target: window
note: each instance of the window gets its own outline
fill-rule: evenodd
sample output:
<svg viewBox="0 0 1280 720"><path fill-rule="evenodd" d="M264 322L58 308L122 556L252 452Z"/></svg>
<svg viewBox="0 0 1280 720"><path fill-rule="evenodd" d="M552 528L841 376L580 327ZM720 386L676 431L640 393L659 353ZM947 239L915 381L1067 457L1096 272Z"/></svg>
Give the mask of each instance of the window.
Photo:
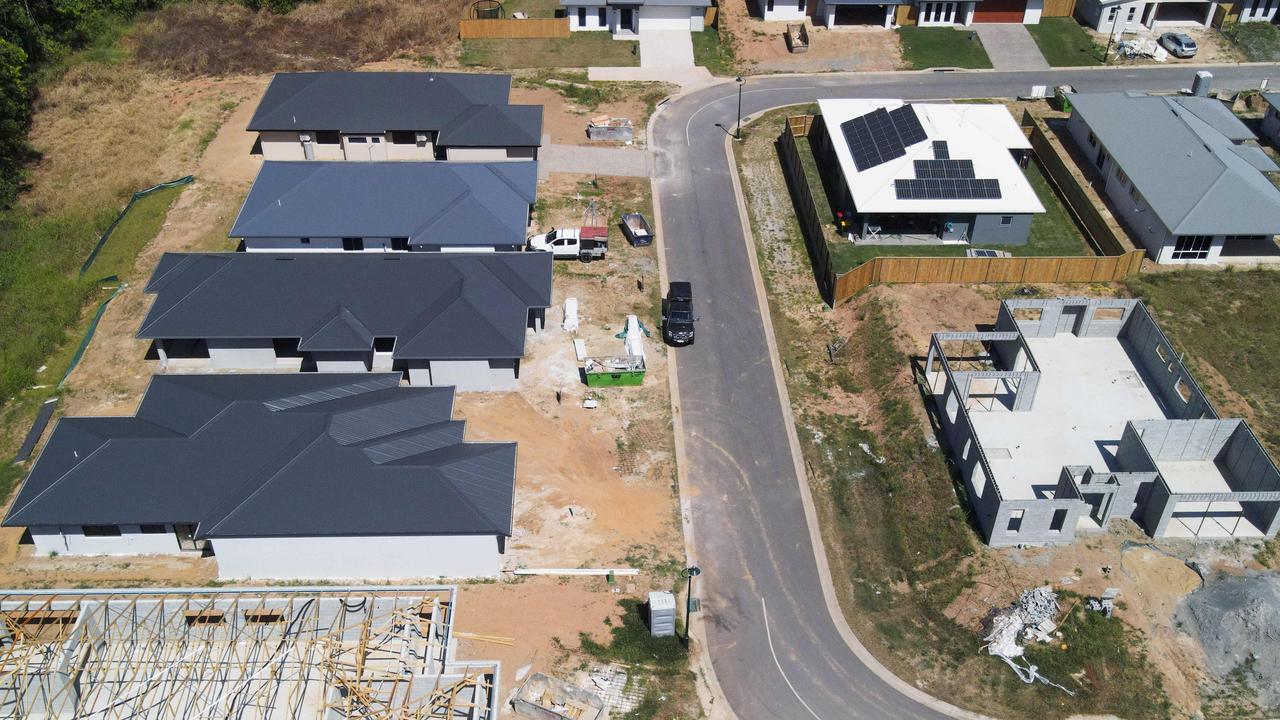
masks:
<svg viewBox="0 0 1280 720"><path fill-rule="evenodd" d="M1120 307L1112 308L1097 308L1094 312L1093 319L1096 321L1119 321L1123 320L1124 314L1124 308Z"/></svg>
<svg viewBox="0 0 1280 720"><path fill-rule="evenodd" d="M1091 147L1097 147L1097 139L1093 132L1090 131L1087 138L1088 142Z"/></svg>
<svg viewBox="0 0 1280 720"><path fill-rule="evenodd" d="M1012 216L1001 216L1000 224L1004 226L1008 226L1012 224Z"/></svg>
<svg viewBox="0 0 1280 720"><path fill-rule="evenodd" d="M224 622L225 616L223 612L215 610L204 610L200 611L188 611L185 616L187 626L206 625L217 625Z"/></svg>
<svg viewBox="0 0 1280 720"><path fill-rule="evenodd" d="M1010 512L1007 528L1008 533L1019 533L1025 510L1017 509Z"/></svg>
<svg viewBox="0 0 1280 720"><path fill-rule="evenodd" d="M1212 242L1212 236L1202 235L1190 235L1186 236L1177 236L1171 259L1178 260L1202 260L1207 259Z"/></svg>
<svg viewBox="0 0 1280 720"><path fill-rule="evenodd" d="M797 0L797 10L801 12L805 12L805 0Z"/></svg>
<svg viewBox="0 0 1280 720"><path fill-rule="evenodd" d="M391 249L398 251L407 251L410 249L409 242L409 238L405 237L400 237L398 238L391 238Z"/></svg>
<svg viewBox="0 0 1280 720"><path fill-rule="evenodd" d="M1130 196L1136 205L1141 205L1144 201L1142 196L1135 184L1130 187Z"/></svg>
<svg viewBox="0 0 1280 720"><path fill-rule="evenodd" d="M308 245L311 243L311 239L307 237L302 237L304 238L300 238L300 243L303 245Z"/></svg>
<svg viewBox="0 0 1280 720"><path fill-rule="evenodd" d="M1116 19L1118 11L1118 7L1110 7L1106 20L1106 22L1114 22Z"/></svg>
<svg viewBox="0 0 1280 720"><path fill-rule="evenodd" d="M1180 377L1175 381L1175 390L1184 403L1186 403L1190 401L1192 397L1192 392L1190 387L1184 378Z"/></svg>
<svg viewBox="0 0 1280 720"><path fill-rule="evenodd" d="M1065 524L1067 513L1067 509L1058 509L1054 511L1051 521L1050 528L1050 532L1061 532Z"/></svg>
<svg viewBox="0 0 1280 720"><path fill-rule="evenodd" d="M167 526L163 524L142 524L139 531L143 534L164 534L168 532Z"/></svg>
<svg viewBox="0 0 1280 720"><path fill-rule="evenodd" d="M1127 23L1132 23L1135 18L1136 9L1136 5L1129 7L1126 20Z"/></svg>
<svg viewBox="0 0 1280 720"><path fill-rule="evenodd" d="M365 144L368 140L362 136L348 136L347 141L350 144Z"/></svg>
<svg viewBox="0 0 1280 720"><path fill-rule="evenodd" d="M244 616L246 623L280 623L284 622L284 615L281 610L265 609L256 609L254 610L244 610Z"/></svg>
<svg viewBox="0 0 1280 720"><path fill-rule="evenodd" d="M314 134L315 140L317 144L324 144L335 145L340 144L341 140L339 131L316 131Z"/></svg>
<svg viewBox="0 0 1280 720"><path fill-rule="evenodd" d="M1131 181L1123 169L1118 166L1116 168L1116 176L1122 185L1123 186L1127 187L1131 186Z"/></svg>
<svg viewBox="0 0 1280 720"><path fill-rule="evenodd" d="M578 7L578 27L585 27L586 23L587 9L584 7Z"/></svg>
<svg viewBox="0 0 1280 720"><path fill-rule="evenodd" d="M391 131L391 141L393 144L404 145L411 145L416 144L416 137L417 133L413 131Z"/></svg>
<svg viewBox="0 0 1280 720"><path fill-rule="evenodd" d="M1250 242L1258 242L1266 240L1267 236L1261 235L1226 235L1223 241Z"/></svg>
<svg viewBox="0 0 1280 720"><path fill-rule="evenodd" d="M598 8L598 25L601 27L607 27L608 23L607 18L607 8Z"/></svg>
<svg viewBox="0 0 1280 720"><path fill-rule="evenodd" d="M382 139L381 137L377 136L371 136L369 139L371 143L376 144L377 144L381 143Z"/></svg>
<svg viewBox="0 0 1280 720"><path fill-rule="evenodd" d="M82 534L87 537L118 537L122 535L119 525L86 525L82 527Z"/></svg>
<svg viewBox="0 0 1280 720"><path fill-rule="evenodd" d="M343 251L364 251L364 242L362 238L343 238Z"/></svg>

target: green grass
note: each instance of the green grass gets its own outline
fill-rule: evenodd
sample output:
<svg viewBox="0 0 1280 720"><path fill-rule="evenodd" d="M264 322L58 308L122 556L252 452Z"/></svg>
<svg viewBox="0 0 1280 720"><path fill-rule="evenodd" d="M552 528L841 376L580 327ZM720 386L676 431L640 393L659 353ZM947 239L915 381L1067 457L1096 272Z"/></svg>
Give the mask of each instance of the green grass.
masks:
<svg viewBox="0 0 1280 720"><path fill-rule="evenodd" d="M702 31L691 33L695 65L704 67L715 76L731 76L735 74L734 59L734 52L728 37L722 37L715 28L708 27Z"/></svg>
<svg viewBox="0 0 1280 720"><path fill-rule="evenodd" d="M640 705L626 716L626 720L650 720L654 718L668 718L672 720L700 716L693 674L690 669L688 647L680 637L652 638L643 618L643 603L636 599L626 599L618 602L623 611L621 625L610 627L610 638L607 644L598 643L587 632L579 636L581 651L601 662L617 662L627 665L632 682L639 680L645 683L646 691Z"/></svg>
<svg viewBox="0 0 1280 720"><path fill-rule="evenodd" d="M1043 18L1038 24L1025 26L1038 46L1042 55L1049 64L1055 67L1100 65L1103 61L1104 48L1097 44L1087 32L1074 18L1066 17Z"/></svg>
<svg viewBox="0 0 1280 720"><path fill-rule="evenodd" d="M507 18L511 18L518 11L524 12L531 18L553 18L557 16L557 12L561 12L563 9L558 0L505 0L502 4ZM589 12L594 12L594 9L589 9Z"/></svg>
<svg viewBox="0 0 1280 720"><path fill-rule="evenodd" d="M1247 23L1236 23L1224 29L1224 33L1242 52L1248 61L1257 62L1268 62L1280 60L1280 27L1266 22L1249 22Z"/></svg>
<svg viewBox="0 0 1280 720"><path fill-rule="evenodd" d="M157 191L138 200L118 225L86 273L87 277L98 278L114 275L126 280L134 278L137 255L159 232L169 209L174 201L186 186L178 186Z"/></svg>
<svg viewBox="0 0 1280 720"><path fill-rule="evenodd" d="M460 61L462 65L501 69L610 66L639 66L639 47L637 42L614 40L608 32L578 32L567 38L537 39L481 39L464 41Z"/></svg>
<svg viewBox="0 0 1280 720"><path fill-rule="evenodd" d="M952 67L975 69L988 69L993 67L978 37L969 30L958 30L946 27L929 27L907 26L898 29L901 42L903 59L908 69L921 69Z"/></svg>
<svg viewBox="0 0 1280 720"><path fill-rule="evenodd" d="M1216 271L1188 270L1137 275L1125 282L1129 290L1145 300L1178 350L1187 353L1199 383L1225 416L1238 416L1244 408L1233 409L1229 401L1233 394L1249 406L1254 418L1251 424L1255 433L1275 456L1280 450L1280 333L1275 332L1274 319L1280 312L1280 273L1259 269L1244 271ZM1217 373L1197 371L1197 367L1209 365ZM1216 377L1224 378L1231 391L1217 382Z"/></svg>

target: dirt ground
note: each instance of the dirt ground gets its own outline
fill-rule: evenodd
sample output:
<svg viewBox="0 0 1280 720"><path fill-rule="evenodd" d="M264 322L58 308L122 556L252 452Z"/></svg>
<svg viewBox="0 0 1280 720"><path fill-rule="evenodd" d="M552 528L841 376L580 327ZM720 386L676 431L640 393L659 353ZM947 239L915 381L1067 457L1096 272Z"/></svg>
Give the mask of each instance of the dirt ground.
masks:
<svg viewBox="0 0 1280 720"><path fill-rule="evenodd" d="M601 114L632 119L636 146L645 145L645 130L649 113L645 103L634 93L627 94L623 100L601 103L593 108L580 106L553 89L516 86L511 91L511 102L517 104L539 104L543 106L543 135L548 136L551 144L617 146L617 142L594 141L587 138L586 131L588 119Z"/></svg>
<svg viewBox="0 0 1280 720"><path fill-rule="evenodd" d="M784 37L787 22L765 22L751 15L746 0L728 0L719 4L721 32L732 35L736 60L746 72L757 73L854 71L890 71L901 66L901 49L897 33L878 27L851 26L828 29L807 21L810 43L809 51L794 55L787 50Z"/></svg>
<svg viewBox="0 0 1280 720"><path fill-rule="evenodd" d="M1127 32L1116 40L1157 40L1162 33L1171 31L1185 33L1194 39L1199 48L1195 58L1180 59L1170 55L1164 63L1158 63L1152 58L1116 58L1114 48L1111 64L1116 65L1136 64L1141 65L1151 64L1200 65L1208 63L1236 63L1244 61L1244 55L1216 28L1176 27L1153 30L1142 29L1138 32ZM1101 32L1085 27L1085 29L1101 47L1107 47L1109 33ZM1190 77L1186 87L1190 86Z"/></svg>

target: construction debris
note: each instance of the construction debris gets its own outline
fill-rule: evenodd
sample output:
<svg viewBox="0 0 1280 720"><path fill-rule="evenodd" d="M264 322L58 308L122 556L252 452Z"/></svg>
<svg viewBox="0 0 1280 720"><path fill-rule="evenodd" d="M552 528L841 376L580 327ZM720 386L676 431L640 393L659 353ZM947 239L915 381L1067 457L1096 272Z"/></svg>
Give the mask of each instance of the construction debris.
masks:
<svg viewBox="0 0 1280 720"><path fill-rule="evenodd" d="M1101 597L1095 598L1088 598L1085 603L1085 607L1091 611L1105 613L1107 618L1111 618L1115 608L1115 599L1120 593L1119 588L1110 587L1105 590Z"/></svg>
<svg viewBox="0 0 1280 720"><path fill-rule="evenodd" d="M540 673L533 673L528 679L510 703L517 714L538 720L598 720L605 717L606 706L603 700L596 694Z"/></svg>
<svg viewBox="0 0 1280 720"><path fill-rule="evenodd" d="M990 632L984 639L988 653L1001 658L1010 666L1024 683L1030 684L1037 681L1058 688L1073 696L1073 692L1039 674L1037 666L1028 663L1021 665L1014 659L1024 656L1024 646L1021 642L1039 641L1046 644L1061 636L1054 621L1061 610L1056 595L1048 585L1023 592L1018 600L1009 607L994 613L989 622Z"/></svg>
<svg viewBox="0 0 1280 720"><path fill-rule="evenodd" d="M630 143L633 139L634 132L631 120L627 118L610 116L606 114L590 118L587 128L588 138L592 140L606 140Z"/></svg>

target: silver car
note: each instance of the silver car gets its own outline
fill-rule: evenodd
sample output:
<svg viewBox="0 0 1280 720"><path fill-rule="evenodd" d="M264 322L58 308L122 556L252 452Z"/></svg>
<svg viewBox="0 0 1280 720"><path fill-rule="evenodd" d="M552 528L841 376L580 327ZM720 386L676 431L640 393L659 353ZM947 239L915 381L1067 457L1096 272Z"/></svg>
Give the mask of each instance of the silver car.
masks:
<svg viewBox="0 0 1280 720"><path fill-rule="evenodd" d="M1185 33L1177 33L1171 32L1162 34L1159 39L1159 43L1171 54L1179 58L1190 58L1195 56L1198 50L1195 40Z"/></svg>

